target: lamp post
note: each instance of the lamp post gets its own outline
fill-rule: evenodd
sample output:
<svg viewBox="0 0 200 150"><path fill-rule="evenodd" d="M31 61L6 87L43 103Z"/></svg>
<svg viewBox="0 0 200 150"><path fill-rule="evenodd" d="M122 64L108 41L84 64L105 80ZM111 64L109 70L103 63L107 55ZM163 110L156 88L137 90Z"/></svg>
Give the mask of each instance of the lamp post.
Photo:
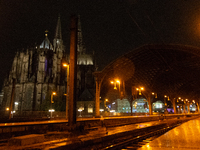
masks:
<svg viewBox="0 0 200 150"><path fill-rule="evenodd" d="M67 79L66 92L66 119L68 119L68 109L69 95L69 64L65 63L63 63L63 67L66 67L67 69Z"/></svg>
<svg viewBox="0 0 200 150"><path fill-rule="evenodd" d="M105 108L107 108L106 102L108 102L108 99L105 99L104 104Z"/></svg>
<svg viewBox="0 0 200 150"><path fill-rule="evenodd" d="M49 111L51 115L50 116L52 119L52 112L56 111L52 108L52 103L54 103L53 99L53 95L56 95L56 92L52 92L51 97L51 109Z"/></svg>
<svg viewBox="0 0 200 150"><path fill-rule="evenodd" d="M118 83L119 91L119 96L121 100L122 98L122 96L123 92L121 92L120 85L120 80L116 79L109 82L114 85L114 90L117 90L117 85Z"/></svg>
<svg viewBox="0 0 200 150"><path fill-rule="evenodd" d="M143 95L142 94L141 92L145 89L142 87L138 88L135 89L138 91L139 91L139 95Z"/></svg>
<svg viewBox="0 0 200 150"><path fill-rule="evenodd" d="M114 89L117 90L117 82L119 85L119 92L120 90L120 80L116 79L114 80L116 81L112 81L109 83L114 84Z"/></svg>
<svg viewBox="0 0 200 150"><path fill-rule="evenodd" d="M164 114L168 113L167 112L167 104L166 99L169 97L166 95L164 95Z"/></svg>

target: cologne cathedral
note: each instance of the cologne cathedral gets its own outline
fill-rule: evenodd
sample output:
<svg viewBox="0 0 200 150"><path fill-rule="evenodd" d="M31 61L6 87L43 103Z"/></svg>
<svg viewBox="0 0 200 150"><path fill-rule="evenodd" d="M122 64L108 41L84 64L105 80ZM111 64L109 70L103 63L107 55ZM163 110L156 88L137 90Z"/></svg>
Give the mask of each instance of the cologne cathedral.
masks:
<svg viewBox="0 0 200 150"><path fill-rule="evenodd" d="M55 33L55 37L51 43L46 32L45 38L41 44L32 48L25 50L20 51L22 52L17 52L14 58L12 66L8 76L6 77L2 91L3 94L2 105L3 108L9 107L11 100L12 91L14 86L13 110L24 111L45 111L49 106L51 102L51 94L54 90L56 92L56 96L54 96L54 104L58 111L65 111L66 96L67 76L67 69L63 67L62 63L69 63L69 54L66 53L66 47L63 42L62 37L60 17L58 17L58 20ZM95 85L93 73L95 70L94 58L94 54L87 54L83 43L82 36L80 21L80 17L79 16L78 27L78 31L77 35L78 39L77 46L77 63L78 67L77 72L77 101L84 98L84 93L88 93L90 90L90 95L89 99L92 100L92 90L94 93Z"/></svg>

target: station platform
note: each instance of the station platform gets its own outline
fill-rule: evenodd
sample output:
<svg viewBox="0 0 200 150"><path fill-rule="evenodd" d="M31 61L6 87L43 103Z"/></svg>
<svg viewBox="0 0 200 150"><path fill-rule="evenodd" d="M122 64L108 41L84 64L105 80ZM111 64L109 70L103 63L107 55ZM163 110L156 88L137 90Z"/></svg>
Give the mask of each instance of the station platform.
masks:
<svg viewBox="0 0 200 150"><path fill-rule="evenodd" d="M199 139L200 133L200 118L196 118L198 119L191 120L180 125L173 129L169 131L157 138L145 145L138 149L139 150L200 150L200 137Z"/></svg>
<svg viewBox="0 0 200 150"><path fill-rule="evenodd" d="M113 127L106 128L104 127L99 128L96 130L90 130L84 133L73 133L73 134L69 132L49 132L44 135L45 138L43 142L29 145L13 145L8 142L9 143L4 143L0 144L0 150L11 149L15 150L28 149L33 149L31 148L38 149L46 149L44 150L58 149L62 147L64 149L77 149L83 146L85 146L86 147L96 143L103 143L104 141L108 141L113 139L119 137L127 135L127 133L132 134L134 134L135 130L140 129L144 129L153 126L155 127L167 122L168 123L176 124L178 122L184 122L194 118L192 117L185 117L178 119L178 118L159 120L161 121L154 121L139 123L129 125ZM144 145L147 147L143 147L143 149L147 149L151 148L147 145ZM200 122L197 123L200 124ZM189 127L192 128L192 126Z"/></svg>

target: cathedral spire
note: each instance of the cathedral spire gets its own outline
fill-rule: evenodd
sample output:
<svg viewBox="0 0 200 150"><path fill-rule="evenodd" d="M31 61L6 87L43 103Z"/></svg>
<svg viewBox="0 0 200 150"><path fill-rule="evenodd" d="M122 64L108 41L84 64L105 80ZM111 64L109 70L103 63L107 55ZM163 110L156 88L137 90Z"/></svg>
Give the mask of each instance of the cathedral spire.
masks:
<svg viewBox="0 0 200 150"><path fill-rule="evenodd" d="M55 37L55 39L58 39L62 40L61 27L60 16L59 14L56 28Z"/></svg>
<svg viewBox="0 0 200 150"><path fill-rule="evenodd" d="M63 51L64 48L63 43L61 31L61 25L60 16L59 14L56 28L55 36L53 42L54 48L54 52L59 51Z"/></svg>

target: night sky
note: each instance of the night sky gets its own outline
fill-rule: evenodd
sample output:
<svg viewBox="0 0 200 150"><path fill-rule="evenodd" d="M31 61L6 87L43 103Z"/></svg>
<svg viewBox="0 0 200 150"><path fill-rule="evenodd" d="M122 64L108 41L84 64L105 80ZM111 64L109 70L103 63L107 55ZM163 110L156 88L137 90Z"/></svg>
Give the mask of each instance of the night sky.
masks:
<svg viewBox="0 0 200 150"><path fill-rule="evenodd" d="M26 49L37 44L41 44L44 38L44 31L49 30L48 36L50 41L52 42L54 37L58 14L60 14L62 27L63 40L67 50L69 53L70 19L70 15L75 14L80 15L82 28L83 38L86 48L86 52L95 52L97 63L100 70L111 61L124 54L138 47L148 44L177 44L190 45L200 47L200 0L61 0L63 1L55 0L0 0L0 54L1 58L0 65L0 87L2 86L5 75L10 70L15 53L19 50Z"/></svg>

